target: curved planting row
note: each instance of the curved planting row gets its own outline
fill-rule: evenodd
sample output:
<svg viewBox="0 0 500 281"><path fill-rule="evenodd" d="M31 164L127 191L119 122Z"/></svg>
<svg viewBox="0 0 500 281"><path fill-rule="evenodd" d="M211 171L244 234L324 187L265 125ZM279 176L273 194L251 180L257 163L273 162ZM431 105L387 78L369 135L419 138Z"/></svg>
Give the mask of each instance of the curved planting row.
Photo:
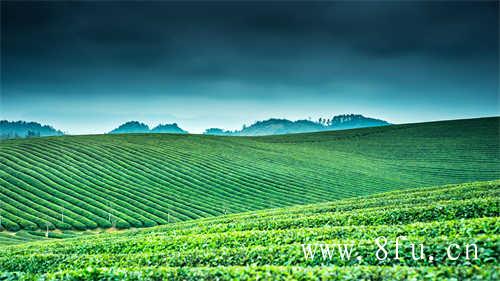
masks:
<svg viewBox="0 0 500 281"><path fill-rule="evenodd" d="M147 227L194 219L248 211L315 203L397 189L460 182L464 180L490 180L500 178L499 117L467 120L414 124L321 133L248 138L161 134L72 136L0 141L0 213L2 217L1 228L9 230L50 228L75 229Z"/></svg>
<svg viewBox="0 0 500 281"><path fill-rule="evenodd" d="M101 280L105 279L156 280L164 278L183 278L187 280L222 280L262 278L293 280L310 280L356 278L371 280L391 280L424 279L435 280L478 279L495 280L498 274L500 234L499 205L500 180L392 192L377 195L310 205L248 212L182 222L146 229L94 235L91 239L83 237L26 243L0 248L0 276L11 278L54 280ZM319 253L313 258L304 257L303 244L336 244L353 243L355 248L354 256L363 258L346 258L336 254L326 258ZM392 238L386 248L390 257L395 255L395 237L403 236L414 244L425 244L425 259L413 259L411 242L401 244L399 250L400 259L379 259L375 254L379 248L373 241L381 236ZM447 248L451 243L464 246L472 244L477 247L478 259L469 259L464 255L456 259L450 259L447 255ZM26 240L41 234L40 232L25 232Z"/></svg>

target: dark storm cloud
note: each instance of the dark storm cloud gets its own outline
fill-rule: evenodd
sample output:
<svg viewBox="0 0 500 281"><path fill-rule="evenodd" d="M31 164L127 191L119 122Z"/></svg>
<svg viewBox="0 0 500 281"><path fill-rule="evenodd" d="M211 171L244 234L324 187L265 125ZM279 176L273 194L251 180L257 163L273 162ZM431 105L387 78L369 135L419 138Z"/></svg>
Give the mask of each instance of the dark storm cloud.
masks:
<svg viewBox="0 0 500 281"><path fill-rule="evenodd" d="M153 87L169 82L189 81L193 83L232 80L253 83L282 83L300 85L329 83L333 78L343 80L377 80L390 67L396 72L409 71L408 76L421 76L423 72L441 72L448 77L458 76L455 67L475 68L488 72L480 79L489 79L498 72L498 2L392 2L289 2L258 3L156 2L34 2L2 1L2 84L4 89L34 86L59 87L77 82L102 88L115 89L117 82L141 80ZM408 69L416 57L430 67ZM387 66L382 60L389 60Z"/></svg>
<svg viewBox="0 0 500 281"><path fill-rule="evenodd" d="M344 3L345 7L334 9L327 19L331 19L331 35L336 35L353 48L377 56L381 55L394 56L409 54L415 54L425 56L447 58L459 56L468 56L478 54L477 50L487 52L480 55L486 57L497 52L498 44L497 38L498 26L497 4L493 2L480 4L463 2L423 2L419 3L386 1L388 2L365 4L362 9L356 9L357 7ZM356 24L350 25L353 15L357 19Z"/></svg>

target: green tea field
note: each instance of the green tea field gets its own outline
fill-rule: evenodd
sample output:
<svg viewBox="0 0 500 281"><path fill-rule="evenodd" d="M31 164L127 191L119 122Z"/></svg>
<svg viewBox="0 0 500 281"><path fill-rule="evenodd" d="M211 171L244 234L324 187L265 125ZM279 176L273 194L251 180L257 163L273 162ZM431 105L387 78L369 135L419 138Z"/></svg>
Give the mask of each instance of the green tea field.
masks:
<svg viewBox="0 0 500 281"><path fill-rule="evenodd" d="M52 236L75 237L74 230L148 227L201 218L248 211L323 202L399 189L486 180L500 179L500 144L499 127L500 117L398 125L341 131L262 137L234 137L191 135L147 134L68 136L7 140L0 142L0 206L1 226L10 233L0 233L0 243L22 229L16 236L20 242L36 239L45 228L60 230Z"/></svg>
<svg viewBox="0 0 500 281"><path fill-rule="evenodd" d="M0 281L484 281L500 281L500 142L499 37L500 1L426 0L302 1L176 0L0 0Z"/></svg>
<svg viewBox="0 0 500 281"><path fill-rule="evenodd" d="M0 248L0 280L233 280L499 280L500 180L424 188L416 188L315 204L232 214L181 222L139 230L127 230L93 236L24 243ZM415 260L412 256L411 243L425 243L425 257ZM374 241L382 236L388 239L386 256L376 252L380 249ZM335 246L350 242L355 248L343 257ZM400 259L396 259L394 239L398 236L406 237L398 249ZM330 254L324 252L318 245L333 245ZM303 254L307 245L311 246L313 257ZM449 245L454 245L450 257L446 256Z"/></svg>

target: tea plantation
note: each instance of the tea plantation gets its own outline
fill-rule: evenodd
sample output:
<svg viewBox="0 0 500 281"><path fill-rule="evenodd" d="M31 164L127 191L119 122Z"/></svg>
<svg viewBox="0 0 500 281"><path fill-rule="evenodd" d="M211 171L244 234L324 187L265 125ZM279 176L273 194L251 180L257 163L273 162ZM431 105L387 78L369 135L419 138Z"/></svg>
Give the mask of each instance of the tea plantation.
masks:
<svg viewBox="0 0 500 281"><path fill-rule="evenodd" d="M264 137L233 137L190 135L144 134L69 136L0 141L0 206L1 228L10 232L0 232L0 243L9 244L43 238L45 228L58 229L52 236L73 237L75 230L148 227L201 218L248 211L323 202L399 189L483 180L500 179L499 117L400 125L340 131ZM278 230L280 223L294 223L293 217L274 221ZM233 268L239 272L246 268ZM250 220L254 225L260 220ZM298 220L298 224L308 221ZM279 247L271 250L281 251Z"/></svg>
<svg viewBox="0 0 500 281"><path fill-rule="evenodd" d="M417 188L316 204L247 212L180 222L145 229L118 231L114 233L30 243L0 247L0 279L43 280L297 280L499 280L500 180L425 188ZM356 246L351 258L342 257L335 251L331 257L318 250L314 258L305 258L302 244L337 244L351 242ZM379 260L376 255L378 248L374 241L379 236L387 237L390 241L386 247L389 259ZM425 258L416 261L412 256L410 243L425 243ZM447 248L453 243L461 246L462 254L456 259L447 258ZM399 260L395 259L394 239L402 234L409 239L399 247ZM468 259L463 249L468 244L477 246L477 259L471 251ZM461 252L454 248L453 258Z"/></svg>

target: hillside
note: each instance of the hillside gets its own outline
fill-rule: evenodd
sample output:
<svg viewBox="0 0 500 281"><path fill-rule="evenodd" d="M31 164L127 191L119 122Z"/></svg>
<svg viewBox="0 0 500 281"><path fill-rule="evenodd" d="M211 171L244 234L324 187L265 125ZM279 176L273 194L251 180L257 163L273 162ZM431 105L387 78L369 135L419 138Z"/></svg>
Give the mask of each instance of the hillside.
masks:
<svg viewBox="0 0 500 281"><path fill-rule="evenodd" d="M207 129L203 134L210 135L241 136L254 136L277 135L300 133L314 132L323 131L327 128L323 125L312 121L306 120L302 120L292 121L285 119L267 119L269 120L260 121L256 122L248 127L244 126L243 129L235 131L227 131L217 128Z"/></svg>
<svg viewBox="0 0 500 281"><path fill-rule="evenodd" d="M391 125L389 123L383 120L372 118L367 117L357 114L346 114L344 115L338 115L333 117L329 120L326 120L326 126L328 130L340 130L360 128Z"/></svg>
<svg viewBox="0 0 500 281"><path fill-rule="evenodd" d="M149 126L143 123L136 121L130 121L125 123L110 131L108 134L116 134L135 133L147 133L150 131Z"/></svg>
<svg viewBox="0 0 500 281"><path fill-rule="evenodd" d="M228 131L217 128L211 128L206 130L203 134L212 135L241 136L256 136L277 135L303 133L337 130L342 130L391 125L387 122L382 120L367 117L357 114L345 114L335 116L330 119L324 118L320 118L318 121L304 120L291 121L286 119L279 119L273 118L266 120L256 122L249 126L245 126L240 130L232 131Z"/></svg>
<svg viewBox="0 0 500 281"><path fill-rule="evenodd" d="M43 276L45 280L260 280L418 280L498 280L499 213L500 181L492 181L397 191L318 204L235 214L184 222L144 229L63 240L28 243L0 248L0 278L25 278L30 281ZM468 244L478 246L477 259L472 249L468 260L464 252L455 260L447 258L446 249L451 242L464 247ZM373 241L381 235L390 239L386 259L379 260L376 255L378 247ZM417 261L412 258L410 243L425 243L425 257ZM399 249L400 260L395 260L394 238L403 235L407 237ZM343 257L335 248L338 244L349 245ZM332 247L331 255L320 249L326 244ZM305 256L304 248L315 256Z"/></svg>
<svg viewBox="0 0 500 281"><path fill-rule="evenodd" d="M162 133L181 134L187 134L188 132L180 128L177 124L178 123L174 123L172 124L161 124L151 129L151 133Z"/></svg>
<svg viewBox="0 0 500 281"><path fill-rule="evenodd" d="M31 137L52 136L58 136L63 135L63 131L57 130L52 127L48 125L42 125L36 122L14 121L0 120L0 139L10 139Z"/></svg>
<svg viewBox="0 0 500 281"><path fill-rule="evenodd" d="M294 135L259 137L226 137L194 135L143 134L68 136L0 141L0 169L2 226L11 231L49 228L66 229L77 229L142 227L253 210L321 202L397 189L500 178L499 118L474 119L388 126L362 129Z"/></svg>
<svg viewBox="0 0 500 281"><path fill-rule="evenodd" d="M142 133L159 133L182 134L186 134L187 132L178 127L177 123L169 124L160 124L155 127L151 129L146 124L136 121L130 121L123 124L109 132L109 134L119 134Z"/></svg>

